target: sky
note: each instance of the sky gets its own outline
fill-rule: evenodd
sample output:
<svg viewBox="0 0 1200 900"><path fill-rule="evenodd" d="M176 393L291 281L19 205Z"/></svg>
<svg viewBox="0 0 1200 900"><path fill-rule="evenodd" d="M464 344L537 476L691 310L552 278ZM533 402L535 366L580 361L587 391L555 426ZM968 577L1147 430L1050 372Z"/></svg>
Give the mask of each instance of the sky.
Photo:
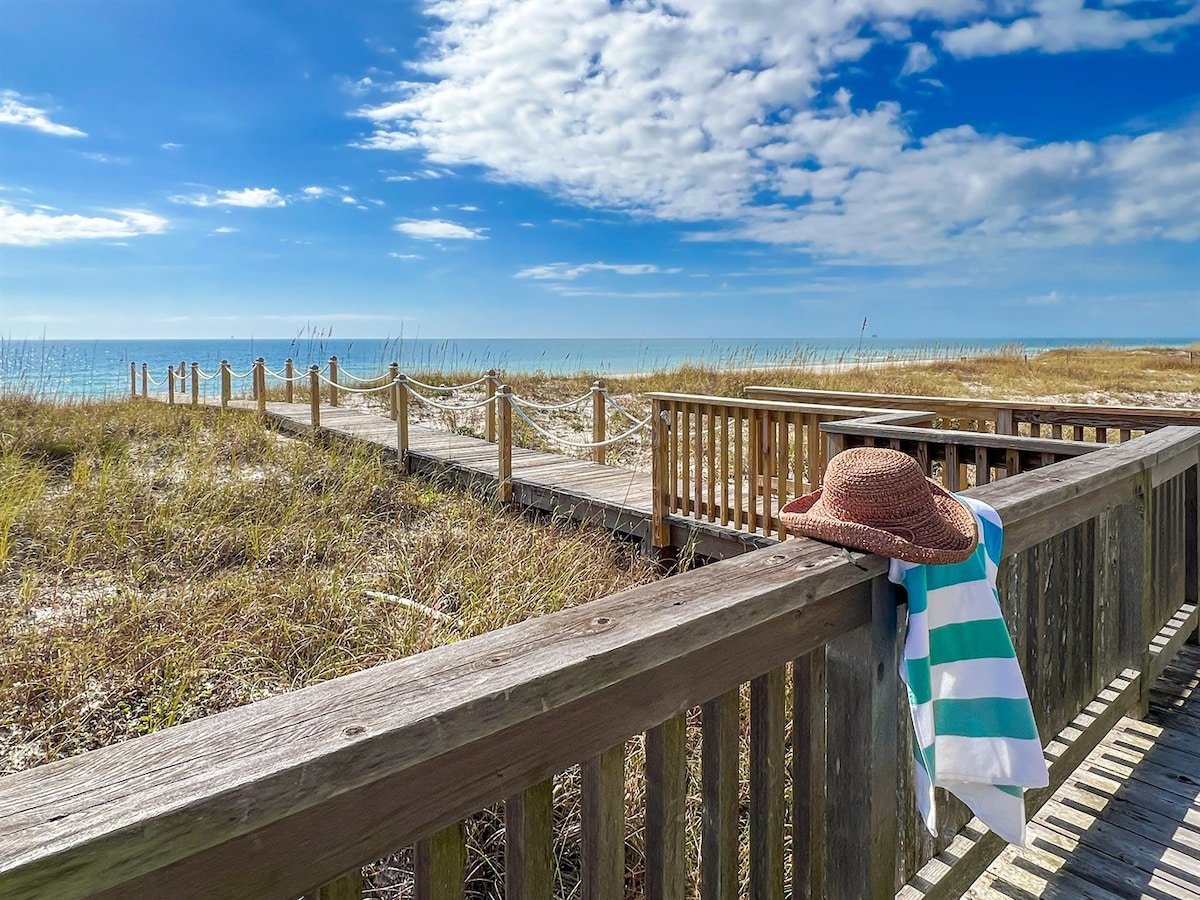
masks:
<svg viewBox="0 0 1200 900"><path fill-rule="evenodd" d="M291 337L307 330L347 337L736 337L855 338L866 318L879 338L1200 337L1200 0L674 0L248 2L165 3L160 0L5 0L0 25L0 337L19 339Z"/></svg>

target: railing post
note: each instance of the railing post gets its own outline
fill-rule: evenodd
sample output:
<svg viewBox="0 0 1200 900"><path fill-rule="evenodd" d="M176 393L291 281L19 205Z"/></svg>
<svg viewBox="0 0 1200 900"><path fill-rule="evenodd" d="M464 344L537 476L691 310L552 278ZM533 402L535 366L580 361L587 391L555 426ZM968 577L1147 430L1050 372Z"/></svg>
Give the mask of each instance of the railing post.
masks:
<svg viewBox="0 0 1200 900"><path fill-rule="evenodd" d="M655 398L652 402L651 433L652 441L652 516L650 546L654 549L664 549L670 546L670 526L666 518L668 509L669 497L670 474L668 452L670 438L668 417L665 401Z"/></svg>
<svg viewBox="0 0 1200 900"><path fill-rule="evenodd" d="M1152 471L1148 469L1141 473L1136 496L1140 519L1140 600L1139 613L1135 620L1140 623L1139 658L1138 664L1142 674L1138 704L1135 712L1130 713L1138 718L1145 718L1149 711L1150 691L1154 679L1150 676L1152 661L1151 643L1158 631L1158 623L1155 618L1154 537L1154 497Z"/></svg>
<svg viewBox="0 0 1200 900"><path fill-rule="evenodd" d="M395 421L398 417L398 391L396 385L397 380L399 377L399 367L397 362L392 362L389 368L389 372L392 385L392 389L389 394L390 398L390 418Z"/></svg>
<svg viewBox="0 0 1200 900"><path fill-rule="evenodd" d="M606 438L606 410L605 393L606 385L604 380L595 380L591 386L592 404L592 443L602 443ZM603 465L606 461L606 446L595 446L593 450L593 461Z"/></svg>
<svg viewBox="0 0 1200 900"><path fill-rule="evenodd" d="M285 402L290 403L294 403L294 385L293 381L294 375L294 362L292 358L285 359Z"/></svg>
<svg viewBox="0 0 1200 900"><path fill-rule="evenodd" d="M310 392L311 426L315 435L320 426L320 375L318 366L314 364L309 368Z"/></svg>
<svg viewBox="0 0 1200 900"><path fill-rule="evenodd" d="M255 373L254 377L258 385L256 394L257 406L257 410L260 415L265 414L266 408L266 390L265 359L260 357L255 360Z"/></svg>
<svg viewBox="0 0 1200 900"><path fill-rule="evenodd" d="M407 376L400 374L393 383L392 397L396 412L397 436L397 458L403 471L407 471L407 455L409 448L409 424Z"/></svg>
<svg viewBox="0 0 1200 900"><path fill-rule="evenodd" d="M175 372L172 366L168 365L166 381L167 383L168 405L174 405L175 383Z"/></svg>
<svg viewBox="0 0 1200 900"><path fill-rule="evenodd" d="M231 372L228 360L222 359L220 366L220 380L221 402L222 408L227 408L231 397Z"/></svg>
<svg viewBox="0 0 1200 900"><path fill-rule="evenodd" d="M493 401L486 406L486 415L485 436L487 441L494 443L496 439L496 404L494 400L497 383L497 370L489 369L485 377L486 395L488 399Z"/></svg>
<svg viewBox="0 0 1200 900"><path fill-rule="evenodd" d="M130 363L130 380L131 398L137 398L137 378L136 363L132 361Z"/></svg>
<svg viewBox="0 0 1200 900"><path fill-rule="evenodd" d="M178 366L179 388L181 395L186 387L186 361L181 361Z"/></svg>
<svg viewBox="0 0 1200 900"><path fill-rule="evenodd" d="M338 361L336 356L331 356L329 360L329 391L330 405L334 407L338 407Z"/></svg>
<svg viewBox="0 0 1200 900"><path fill-rule="evenodd" d="M148 395L149 378L148 373L148 363L143 362L141 367L142 389L142 397L147 399Z"/></svg>
<svg viewBox="0 0 1200 900"><path fill-rule="evenodd" d="M191 406L197 406L199 401L199 367L198 362L194 361L191 364Z"/></svg>
<svg viewBox="0 0 1200 900"><path fill-rule="evenodd" d="M257 360L252 364L251 373L251 389L252 399L257 401L259 396L260 390L258 375Z"/></svg>
<svg viewBox="0 0 1200 900"><path fill-rule="evenodd" d="M498 406L498 451L499 463L497 496L500 502L511 502L513 496L512 473L512 421L511 388L507 385L500 385L495 402Z"/></svg>
<svg viewBox="0 0 1200 900"><path fill-rule="evenodd" d="M1185 601L1200 607L1200 546L1200 463L1185 475L1185 499L1184 506L1186 523L1184 547L1186 548L1185 569ZM1191 643L1200 643L1200 619L1197 626L1187 640Z"/></svg>

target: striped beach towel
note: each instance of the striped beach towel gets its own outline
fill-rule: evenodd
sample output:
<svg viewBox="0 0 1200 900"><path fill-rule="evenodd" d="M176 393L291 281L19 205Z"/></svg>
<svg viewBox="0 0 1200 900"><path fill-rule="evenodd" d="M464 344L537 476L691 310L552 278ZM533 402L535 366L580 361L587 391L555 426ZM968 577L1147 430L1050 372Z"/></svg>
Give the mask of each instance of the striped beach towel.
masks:
<svg viewBox="0 0 1200 900"><path fill-rule="evenodd" d="M958 496L974 513L980 537L975 553L962 563L939 566L916 565L893 559L888 578L907 590L909 619L900 675L908 688L914 737L915 782L919 809L930 832L936 834L934 787L943 787L962 800L983 823L1008 842L1025 847L1024 789L1048 785L1048 771L1025 685L999 605L995 585L1003 534L999 515L987 505L970 498Z"/></svg>

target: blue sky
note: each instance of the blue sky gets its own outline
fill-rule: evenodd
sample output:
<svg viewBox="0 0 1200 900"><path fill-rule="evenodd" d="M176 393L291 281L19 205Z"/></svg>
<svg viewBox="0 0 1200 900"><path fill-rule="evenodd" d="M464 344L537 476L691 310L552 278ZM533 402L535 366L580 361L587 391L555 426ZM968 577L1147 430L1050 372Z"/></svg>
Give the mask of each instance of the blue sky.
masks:
<svg viewBox="0 0 1200 900"><path fill-rule="evenodd" d="M17 338L289 337L308 327L347 337L855 337L864 315L880 338L1200 336L1200 3L1124 0L681 0L672 3L571 0L317 3L6 0L0 23L0 335Z"/></svg>

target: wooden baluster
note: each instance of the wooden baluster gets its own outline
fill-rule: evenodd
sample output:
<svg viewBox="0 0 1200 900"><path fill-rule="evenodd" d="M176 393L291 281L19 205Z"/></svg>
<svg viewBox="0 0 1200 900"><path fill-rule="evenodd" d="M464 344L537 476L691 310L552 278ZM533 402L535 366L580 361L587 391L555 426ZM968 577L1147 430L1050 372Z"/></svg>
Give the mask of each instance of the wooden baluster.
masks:
<svg viewBox="0 0 1200 900"><path fill-rule="evenodd" d="M191 406L197 406L199 402L199 365L194 360L191 364Z"/></svg>
<svg viewBox="0 0 1200 900"><path fill-rule="evenodd" d="M512 501L513 495L512 468L512 449L513 449L511 388L507 385L500 385L496 400L498 407L498 454L499 460L497 497L500 502L507 503Z"/></svg>
<svg viewBox="0 0 1200 900"><path fill-rule="evenodd" d="M1017 426L1015 420L1014 409L1001 409L997 411L996 430L997 434L1008 435L1013 435L1017 434Z"/></svg>
<svg viewBox="0 0 1200 900"><path fill-rule="evenodd" d="M975 452L976 486L990 483L991 479L991 473L989 464L988 449L985 447L976 447Z"/></svg>
<svg viewBox="0 0 1200 900"><path fill-rule="evenodd" d="M1101 444L1108 444L1108 428L1098 427L1095 430L1095 442Z"/></svg>
<svg viewBox="0 0 1200 900"><path fill-rule="evenodd" d="M137 371L135 362L131 361L130 364L130 379L131 398L135 398L138 396L137 391Z"/></svg>
<svg viewBox="0 0 1200 900"><path fill-rule="evenodd" d="M699 402L694 405L695 416L693 450L694 457L693 490L693 514L697 520L702 518L704 513L703 504L704 499L703 494L703 445L704 429L703 422L705 417L706 407Z"/></svg>
<svg viewBox="0 0 1200 900"><path fill-rule="evenodd" d="M823 481L824 469L828 458L827 451L827 442L820 429L821 419L819 415L810 414L808 418L808 433L807 437L808 453L806 464L809 474L809 491L814 491L820 487Z"/></svg>
<svg viewBox="0 0 1200 900"><path fill-rule="evenodd" d="M227 408L231 399L232 387L231 380L232 378L230 366L228 360L222 359L220 366L220 380L221 404L222 408Z"/></svg>
<svg viewBox="0 0 1200 900"><path fill-rule="evenodd" d="M930 443L926 441L922 441L917 444L917 449L916 457L918 464L927 477L932 477L932 463Z"/></svg>
<svg viewBox="0 0 1200 900"><path fill-rule="evenodd" d="M736 406L733 411L734 439L734 529L742 530L745 519L745 505L743 501L743 490L745 479L743 471L744 465L744 453L743 449L744 433L744 411Z"/></svg>
<svg viewBox="0 0 1200 900"><path fill-rule="evenodd" d="M789 419L786 413L780 412L777 417L777 459L776 468L777 474L775 508L776 516L785 504L787 495L787 480L789 457ZM788 533L782 521L776 517L777 535L781 541L786 538Z"/></svg>
<svg viewBox="0 0 1200 900"><path fill-rule="evenodd" d="M761 462L762 530L763 535L771 536L775 526L774 511L772 502L775 465L775 441L774 414L769 410L764 410L761 418L760 445Z"/></svg>
<svg viewBox="0 0 1200 900"><path fill-rule="evenodd" d="M686 516L691 515L691 403L679 403L679 510Z"/></svg>
<svg viewBox="0 0 1200 900"><path fill-rule="evenodd" d="M730 521L730 408L723 406L720 408L721 424L721 447L719 451L721 456L721 526L727 526Z"/></svg>
<svg viewBox="0 0 1200 900"><path fill-rule="evenodd" d="M898 818L896 789L898 726L898 684L895 597L885 576L878 576L869 584L851 590L869 590L873 621L827 644L827 671L828 709L835 712L827 717L826 795L837 802L828 804L828 847L827 892L830 898L855 898L859 900L893 900Z"/></svg>
<svg viewBox="0 0 1200 900"><path fill-rule="evenodd" d="M505 801L505 897L509 900L551 900L554 886L553 821L553 779L548 779Z"/></svg>
<svg viewBox="0 0 1200 900"><path fill-rule="evenodd" d="M399 375L399 367L397 362L392 362L389 367L389 379L392 386L389 392L389 416L393 421L397 421L399 412L398 405L398 391L396 385Z"/></svg>
<svg viewBox="0 0 1200 900"><path fill-rule="evenodd" d="M674 475L671 450L672 445L671 422L673 405L655 397L652 401L651 433L652 439L652 524L649 544L653 548L667 548L670 544L670 529L666 514L673 509L673 493Z"/></svg>
<svg viewBox="0 0 1200 900"><path fill-rule="evenodd" d="M748 410L749 466L750 466L747 517L747 527L753 533L758 530L758 501L761 472L761 430L759 424L759 411L755 409Z"/></svg>
<svg viewBox="0 0 1200 900"><path fill-rule="evenodd" d="M1072 426L1073 434L1073 439L1077 441L1084 441L1084 426Z"/></svg>
<svg viewBox="0 0 1200 900"><path fill-rule="evenodd" d="M826 859L825 832L826 798L825 790L826 714L825 648L820 647L793 662L793 777L792 840L793 900L814 900L825 897L825 869Z"/></svg>
<svg viewBox="0 0 1200 900"><path fill-rule="evenodd" d="M667 401L665 405L669 416L667 429L668 443L668 502L667 511L675 512L681 509L681 502L679 494L679 450L678 445L680 430L678 404L674 401Z"/></svg>
<svg viewBox="0 0 1200 900"><path fill-rule="evenodd" d="M1063 429L1061 424L1054 423L1050 427L1051 439L1063 439ZM1039 426L1039 434L1034 436L1040 436L1041 426Z"/></svg>
<svg viewBox="0 0 1200 900"><path fill-rule="evenodd" d="M960 457L958 444L946 444L943 471L946 488L953 493L962 489L962 484L960 480Z"/></svg>
<svg viewBox="0 0 1200 900"><path fill-rule="evenodd" d="M167 368L166 382L167 382L168 405L174 405L175 387L175 373L173 367L169 365Z"/></svg>
<svg viewBox="0 0 1200 900"><path fill-rule="evenodd" d="M142 398L148 398L148 388L149 384L148 367L147 363L143 362L141 368L141 374Z"/></svg>
<svg viewBox="0 0 1200 900"><path fill-rule="evenodd" d="M750 725L750 892L752 897L764 900L783 900L784 892L783 826L784 814L784 749L785 671L781 667L751 681Z"/></svg>
<svg viewBox="0 0 1200 900"><path fill-rule="evenodd" d="M1015 449L1008 449L1005 451L1006 463L1006 477L1010 477L1018 474L1022 471L1020 451Z"/></svg>
<svg viewBox="0 0 1200 900"><path fill-rule="evenodd" d="M702 811L701 896L706 900L738 900L739 836L739 743L740 691L736 688L704 704L702 711Z"/></svg>
<svg viewBox="0 0 1200 900"><path fill-rule="evenodd" d="M294 384L293 379L295 374L294 369L294 360L288 357L285 361L285 383L284 387L285 397L285 402L290 404L294 402Z"/></svg>
<svg viewBox="0 0 1200 900"><path fill-rule="evenodd" d="M339 402L339 395L338 360L336 356L331 356L329 360L329 400L331 407L337 407Z"/></svg>
<svg viewBox="0 0 1200 900"><path fill-rule="evenodd" d="M1132 434L1131 430L1126 428L1120 428L1119 431L1119 441L1123 443L1131 440Z"/></svg>
<svg viewBox="0 0 1200 900"><path fill-rule="evenodd" d="M486 406L485 437L488 442L495 443L497 422L496 409L496 404L494 400ZM495 397L497 382L497 370L489 369L485 377L485 383L486 397L490 400Z"/></svg>
<svg viewBox="0 0 1200 900"><path fill-rule="evenodd" d="M306 895L304 900L361 900L363 888L363 879L361 870L357 869L337 879Z"/></svg>
<svg viewBox="0 0 1200 900"><path fill-rule="evenodd" d="M320 376L319 367L314 364L310 366L309 372L310 392L310 408L311 426L315 436L320 427Z"/></svg>
<svg viewBox="0 0 1200 900"><path fill-rule="evenodd" d="M685 863L685 837L687 786L686 749L686 720L684 715L677 715L646 733L646 900L684 900L687 883L687 871Z"/></svg>
<svg viewBox="0 0 1200 900"><path fill-rule="evenodd" d="M792 417L794 428L793 457L792 464L793 468L792 497L799 497L807 491L806 484L804 480L804 435L805 423L804 414L794 413Z"/></svg>
<svg viewBox="0 0 1200 900"><path fill-rule="evenodd" d="M466 853L463 823L458 822L416 843L414 857L415 900L460 900L464 897Z"/></svg>
<svg viewBox="0 0 1200 900"><path fill-rule="evenodd" d="M583 900L611 900L624 897L624 744L619 744L582 763L582 791L581 880Z"/></svg>
<svg viewBox="0 0 1200 900"><path fill-rule="evenodd" d="M710 404L707 408L707 469L706 473L707 489L707 521L712 522L717 521L716 498L716 484L717 480L716 459L716 418L718 414L718 407Z"/></svg>
<svg viewBox="0 0 1200 900"><path fill-rule="evenodd" d="M407 385L407 377L403 375L397 375L392 388L392 403L396 410L397 442L397 459L403 472L408 472L408 453L410 448L409 437L409 395Z"/></svg>

